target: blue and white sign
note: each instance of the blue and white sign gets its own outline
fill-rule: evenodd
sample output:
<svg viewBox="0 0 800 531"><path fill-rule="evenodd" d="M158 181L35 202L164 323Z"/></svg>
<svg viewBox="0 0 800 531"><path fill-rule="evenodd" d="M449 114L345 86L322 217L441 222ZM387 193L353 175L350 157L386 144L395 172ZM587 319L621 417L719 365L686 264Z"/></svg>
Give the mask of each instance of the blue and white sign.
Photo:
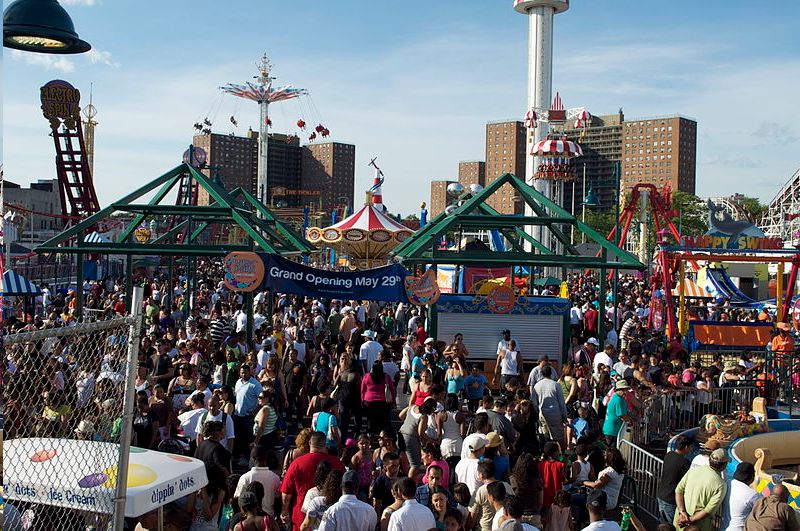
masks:
<svg viewBox="0 0 800 531"><path fill-rule="evenodd" d="M276 255L260 254L264 262L265 273L262 288L275 292L336 299L347 299L381 301L395 301L408 302L404 287L404 280L409 274L403 266L396 264L378 268L348 272L321 270L290 261Z"/></svg>

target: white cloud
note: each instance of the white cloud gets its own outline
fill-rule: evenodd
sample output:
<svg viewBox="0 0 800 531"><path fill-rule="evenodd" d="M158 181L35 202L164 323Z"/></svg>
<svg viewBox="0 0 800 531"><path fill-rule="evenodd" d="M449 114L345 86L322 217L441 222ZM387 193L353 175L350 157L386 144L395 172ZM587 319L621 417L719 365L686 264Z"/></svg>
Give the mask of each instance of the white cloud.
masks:
<svg viewBox="0 0 800 531"><path fill-rule="evenodd" d="M88 59L94 64L103 64L114 67L119 67L120 65L117 61L113 60L111 53L107 51L102 51L94 48L85 54Z"/></svg>
<svg viewBox="0 0 800 531"><path fill-rule="evenodd" d="M789 145L797 142L798 138L794 133L791 127L785 124L781 124L777 122L762 122L757 129L755 129L751 134L762 142L760 143L773 143L779 145Z"/></svg>
<svg viewBox="0 0 800 531"><path fill-rule="evenodd" d="M727 166L743 168L758 168L763 166L763 161L747 157L739 157L720 155L716 155L714 156L706 157L700 161L700 164L712 166Z"/></svg>
<svg viewBox="0 0 800 531"><path fill-rule="evenodd" d="M18 50L11 50L11 55L12 59L22 61L30 65L41 66L48 70L53 70L65 73L69 73L75 70L74 62L62 56L35 53Z"/></svg>

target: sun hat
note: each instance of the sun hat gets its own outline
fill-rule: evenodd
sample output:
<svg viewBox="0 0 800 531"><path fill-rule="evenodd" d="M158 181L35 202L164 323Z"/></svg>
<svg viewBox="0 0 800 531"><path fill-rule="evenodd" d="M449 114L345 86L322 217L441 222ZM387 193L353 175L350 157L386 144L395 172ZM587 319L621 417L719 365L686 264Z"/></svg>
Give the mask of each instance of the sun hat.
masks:
<svg viewBox="0 0 800 531"><path fill-rule="evenodd" d="M73 431L77 434L88 436L94 435L95 430L95 426L91 421L87 420L80 420L78 427Z"/></svg>
<svg viewBox="0 0 800 531"><path fill-rule="evenodd" d="M619 379L615 384L615 390L625 390L630 388L630 386L626 380L622 379Z"/></svg>
<svg viewBox="0 0 800 531"><path fill-rule="evenodd" d="M367 337L371 339L374 339L375 337L375 332L374 332L371 330L367 330L362 333L362 337Z"/></svg>
<svg viewBox="0 0 800 531"><path fill-rule="evenodd" d="M724 365L724 369L722 370L727 371L734 370L738 368L738 364L734 361L726 361Z"/></svg>
<svg viewBox="0 0 800 531"><path fill-rule="evenodd" d="M730 462L730 458L727 454L725 450L721 448L719 448L712 451L709 457L709 462L711 463L724 464Z"/></svg>
<svg viewBox="0 0 800 531"><path fill-rule="evenodd" d="M489 432L486 437L487 437L487 442L486 447L491 448L495 448L500 446L503 442L503 437L496 432Z"/></svg>
<svg viewBox="0 0 800 531"><path fill-rule="evenodd" d="M590 337L586 342L587 344L591 344L597 346L601 345L600 344L597 338L593 337Z"/></svg>
<svg viewBox="0 0 800 531"><path fill-rule="evenodd" d="M791 331L791 327L785 322L780 322L776 323L776 328L780 330L787 331Z"/></svg>
<svg viewBox="0 0 800 531"><path fill-rule="evenodd" d="M424 341L425 346L426 345L435 343L435 339L430 337Z"/></svg>

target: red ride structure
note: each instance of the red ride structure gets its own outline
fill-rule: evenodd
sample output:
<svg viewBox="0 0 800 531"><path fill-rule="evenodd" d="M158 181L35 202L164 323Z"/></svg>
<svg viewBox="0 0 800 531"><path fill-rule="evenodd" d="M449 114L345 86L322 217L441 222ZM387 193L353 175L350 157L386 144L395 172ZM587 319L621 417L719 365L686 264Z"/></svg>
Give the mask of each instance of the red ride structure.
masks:
<svg viewBox="0 0 800 531"><path fill-rule="evenodd" d="M43 114L50 123L52 137L54 141L56 153L56 166L63 217L85 218L99 211L99 204L93 183L92 175L80 118L80 91L67 82L62 80L53 80L40 88Z"/></svg>

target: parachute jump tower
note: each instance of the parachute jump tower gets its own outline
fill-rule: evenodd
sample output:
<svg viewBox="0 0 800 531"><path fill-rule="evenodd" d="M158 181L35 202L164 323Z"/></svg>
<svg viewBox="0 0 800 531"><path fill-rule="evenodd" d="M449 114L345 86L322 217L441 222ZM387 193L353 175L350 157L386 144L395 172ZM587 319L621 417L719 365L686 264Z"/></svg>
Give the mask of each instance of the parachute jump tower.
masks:
<svg viewBox="0 0 800 531"><path fill-rule="evenodd" d="M565 12L569 7L569 0L514 0L514 10L529 17L528 49L528 94L527 101L529 110L547 108L551 105L552 94L553 30L553 19L555 14ZM531 148L539 142L545 140L549 132L549 126L546 122L536 127L528 128L526 170L525 181L536 189L548 197L552 197L552 181L535 177L536 170L542 161L540 157L531 153ZM549 241L549 237L543 238L543 226L534 226L532 235L543 243ZM535 215L528 207L525 216Z"/></svg>

